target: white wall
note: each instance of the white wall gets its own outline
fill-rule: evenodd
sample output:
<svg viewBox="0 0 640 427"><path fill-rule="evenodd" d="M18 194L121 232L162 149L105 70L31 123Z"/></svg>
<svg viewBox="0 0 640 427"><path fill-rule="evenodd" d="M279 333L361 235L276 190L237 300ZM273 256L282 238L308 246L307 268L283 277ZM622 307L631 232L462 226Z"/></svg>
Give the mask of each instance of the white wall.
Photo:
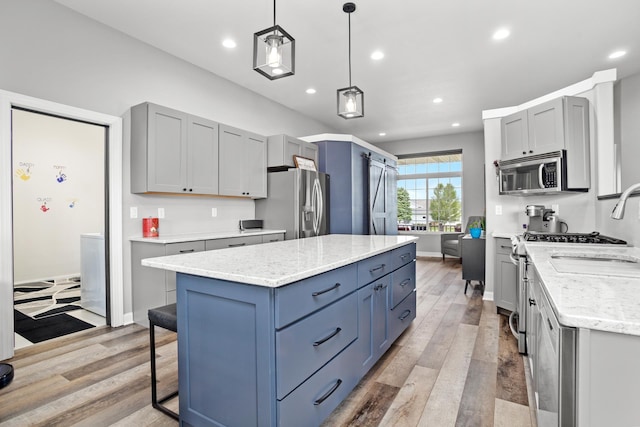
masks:
<svg viewBox="0 0 640 427"><path fill-rule="evenodd" d="M464 225L468 216L483 215L485 211L484 176L485 164L485 145L483 132L479 131L463 133L396 141L376 144L380 148L397 156L410 154L434 152L461 149L463 157L463 176L462 183L463 187L462 204ZM420 237L416 249L423 255L440 255L440 233L433 232L429 233L413 233Z"/></svg>
<svg viewBox="0 0 640 427"><path fill-rule="evenodd" d="M192 65L122 34L48 0L3 0L0 16L0 56L4 65L0 69L0 89L10 91L107 114L124 117L123 160L123 213L125 312L131 312L131 273L129 236L141 235L141 219L129 219L129 207L138 206L139 217L156 216L158 207L165 207L166 217L160 224L160 233L171 234L198 231L220 231L236 229L238 219L254 217L254 204L252 200L222 198L134 195L130 193L129 132L128 108L141 102L149 101L264 135L283 133L298 135L336 132L318 122ZM211 207L218 207L218 218L211 218ZM265 79L265 84L273 84Z"/></svg>
<svg viewBox="0 0 640 427"><path fill-rule="evenodd" d="M14 282L18 284L32 281L73 277L80 274L80 234L85 233L104 233L104 202L105 152L106 136L104 127L18 110L13 110L12 118L14 189L13 217L14 237Z"/></svg>

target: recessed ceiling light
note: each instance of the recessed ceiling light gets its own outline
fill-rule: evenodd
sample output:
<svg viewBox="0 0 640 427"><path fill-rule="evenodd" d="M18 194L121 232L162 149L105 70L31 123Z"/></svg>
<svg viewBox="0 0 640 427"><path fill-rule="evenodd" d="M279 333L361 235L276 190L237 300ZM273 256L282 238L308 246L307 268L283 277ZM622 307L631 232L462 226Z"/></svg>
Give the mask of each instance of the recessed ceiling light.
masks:
<svg viewBox="0 0 640 427"><path fill-rule="evenodd" d="M316 89L312 88L308 88L306 91L307 94L314 94L316 93Z"/></svg>
<svg viewBox="0 0 640 427"><path fill-rule="evenodd" d="M380 131L379 136L386 136L386 133L385 132L381 132Z"/></svg>
<svg viewBox="0 0 640 427"><path fill-rule="evenodd" d="M384 53L381 51L374 51L371 55L371 59L378 60L384 58Z"/></svg>
<svg viewBox="0 0 640 427"><path fill-rule="evenodd" d="M609 55L609 59L614 59L619 58L626 55L627 52L623 50L619 50L614 52Z"/></svg>
<svg viewBox="0 0 640 427"><path fill-rule="evenodd" d="M437 103L436 104L444 102L443 101L443 99L439 97L433 99L433 103Z"/></svg>
<svg viewBox="0 0 640 427"><path fill-rule="evenodd" d="M453 122L451 126L454 127L459 127L460 125L460 123L456 122L454 124Z"/></svg>
<svg viewBox="0 0 640 427"><path fill-rule="evenodd" d="M223 39L222 45L227 48L229 48L231 49L236 47L237 45L235 41L231 39L225 39L224 41Z"/></svg>
<svg viewBox="0 0 640 427"><path fill-rule="evenodd" d="M510 32L509 30L505 28L501 28L494 32L493 37L494 40L502 40L510 36Z"/></svg>

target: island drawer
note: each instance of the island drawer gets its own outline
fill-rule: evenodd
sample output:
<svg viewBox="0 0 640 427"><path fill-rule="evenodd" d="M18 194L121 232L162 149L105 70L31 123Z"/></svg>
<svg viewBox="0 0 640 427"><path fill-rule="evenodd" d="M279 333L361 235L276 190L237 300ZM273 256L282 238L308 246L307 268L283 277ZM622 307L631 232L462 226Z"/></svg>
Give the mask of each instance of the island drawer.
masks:
<svg viewBox="0 0 640 427"><path fill-rule="evenodd" d="M343 349L357 338L358 316L358 309L357 292L350 295L332 304L310 316L276 333L276 381L278 399L281 399L330 360Z"/></svg>
<svg viewBox="0 0 640 427"><path fill-rule="evenodd" d="M394 342L410 324L416 318L416 292L413 291L397 306L389 312L389 341Z"/></svg>
<svg viewBox="0 0 640 427"><path fill-rule="evenodd" d="M263 235L262 238L262 243L270 243L284 240L284 233L276 233L278 234L273 234Z"/></svg>
<svg viewBox="0 0 640 427"><path fill-rule="evenodd" d="M390 304L391 308L395 308L402 300L414 290L416 286L415 279L415 262L411 262L410 264L405 265L392 273L391 287L392 287L390 295L391 299Z"/></svg>
<svg viewBox="0 0 640 427"><path fill-rule="evenodd" d="M280 329L300 318L305 316L355 291L357 287L357 269L355 263L346 266L275 289L275 327Z"/></svg>
<svg viewBox="0 0 640 427"><path fill-rule="evenodd" d="M510 239L504 238L497 238L495 239L496 247L496 254L502 254L509 255L512 253L513 249L512 244Z"/></svg>
<svg viewBox="0 0 640 427"><path fill-rule="evenodd" d="M248 236L228 238L205 240L205 250L212 250L244 246L259 244L263 244L263 239L261 235L254 236Z"/></svg>
<svg viewBox="0 0 640 427"><path fill-rule="evenodd" d="M358 262L358 288L359 288L389 273L393 270L392 259L392 251L389 251Z"/></svg>
<svg viewBox="0 0 640 427"><path fill-rule="evenodd" d="M392 265L393 271L415 260L416 256L416 247L415 243L413 243L394 249L391 253L392 261Z"/></svg>
<svg viewBox="0 0 640 427"><path fill-rule="evenodd" d="M319 426L332 411L345 399L358 383L360 376L357 367L358 347L352 344L284 399L277 402L277 425L280 427Z"/></svg>

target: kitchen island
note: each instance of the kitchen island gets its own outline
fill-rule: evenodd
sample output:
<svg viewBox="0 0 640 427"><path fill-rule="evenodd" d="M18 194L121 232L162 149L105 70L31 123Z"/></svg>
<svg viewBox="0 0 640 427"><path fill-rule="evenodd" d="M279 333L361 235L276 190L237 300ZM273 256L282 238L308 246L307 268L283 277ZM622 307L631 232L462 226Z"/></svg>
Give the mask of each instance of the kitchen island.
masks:
<svg viewBox="0 0 640 427"><path fill-rule="evenodd" d="M177 289L180 417L182 425L296 426L319 425L339 404L415 318L415 236L377 236L329 235L251 246L141 260L143 265L177 272Z"/></svg>

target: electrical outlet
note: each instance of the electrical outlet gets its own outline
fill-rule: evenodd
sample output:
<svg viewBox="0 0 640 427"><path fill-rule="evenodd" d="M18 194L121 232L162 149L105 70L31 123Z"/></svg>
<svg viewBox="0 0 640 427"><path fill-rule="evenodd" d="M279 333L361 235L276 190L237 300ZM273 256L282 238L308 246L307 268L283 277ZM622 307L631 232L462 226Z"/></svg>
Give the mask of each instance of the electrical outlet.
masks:
<svg viewBox="0 0 640 427"><path fill-rule="evenodd" d="M213 207L215 208L211 208L211 216L213 217L217 217L217 208Z"/></svg>
<svg viewBox="0 0 640 427"><path fill-rule="evenodd" d="M502 205L496 205L495 208L495 215L501 215L503 214Z"/></svg>
<svg viewBox="0 0 640 427"><path fill-rule="evenodd" d="M158 218L161 219L165 217L165 212L164 208L158 208Z"/></svg>
<svg viewBox="0 0 640 427"><path fill-rule="evenodd" d="M130 207L130 217L131 219L135 219L138 218L138 211L137 207Z"/></svg>
<svg viewBox="0 0 640 427"><path fill-rule="evenodd" d="M551 209L556 213L554 214L559 215L559 205L557 204L552 204Z"/></svg>

